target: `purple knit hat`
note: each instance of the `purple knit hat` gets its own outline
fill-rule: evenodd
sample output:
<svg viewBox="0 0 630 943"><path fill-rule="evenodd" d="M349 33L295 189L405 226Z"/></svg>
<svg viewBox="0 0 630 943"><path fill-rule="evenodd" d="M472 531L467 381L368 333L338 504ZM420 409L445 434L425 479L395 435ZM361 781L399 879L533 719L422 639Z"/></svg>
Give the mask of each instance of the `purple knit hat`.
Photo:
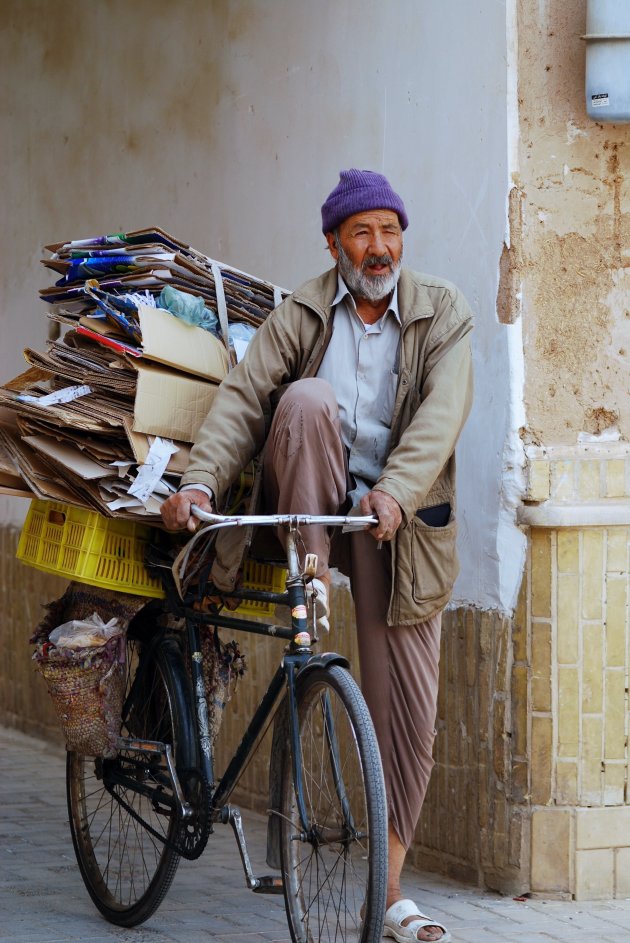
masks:
<svg viewBox="0 0 630 943"><path fill-rule="evenodd" d="M402 230L408 227L408 217L402 200L394 191L385 177L378 173L368 170L350 169L341 171L339 183L330 194L321 208L322 220L322 230L324 234L333 230L348 217L356 213L377 209L388 209L398 213Z"/></svg>

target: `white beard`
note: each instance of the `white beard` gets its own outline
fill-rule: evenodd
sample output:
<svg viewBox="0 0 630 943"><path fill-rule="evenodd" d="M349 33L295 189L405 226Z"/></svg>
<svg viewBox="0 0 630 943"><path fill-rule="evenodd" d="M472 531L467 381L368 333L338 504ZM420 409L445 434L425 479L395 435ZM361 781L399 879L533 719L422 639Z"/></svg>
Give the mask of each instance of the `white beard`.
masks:
<svg viewBox="0 0 630 943"><path fill-rule="evenodd" d="M335 241L338 254L337 262L341 276L352 294L372 302L378 302L390 294L394 289L399 279L402 263L402 252L398 263L394 264L390 256L374 257L364 261L364 265L371 262L373 258L377 258L383 264L389 264L391 268L390 274L375 276L369 276L364 273L363 268L354 266L342 247L338 237Z"/></svg>

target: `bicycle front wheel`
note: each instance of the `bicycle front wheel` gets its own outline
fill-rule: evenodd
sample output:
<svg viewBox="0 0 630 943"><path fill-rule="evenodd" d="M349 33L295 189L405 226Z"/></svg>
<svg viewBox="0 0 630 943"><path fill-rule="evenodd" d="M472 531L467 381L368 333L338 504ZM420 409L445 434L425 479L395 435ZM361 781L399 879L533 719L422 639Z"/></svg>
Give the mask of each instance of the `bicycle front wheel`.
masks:
<svg viewBox="0 0 630 943"><path fill-rule="evenodd" d="M148 919L160 904L171 884L180 859L174 845L181 832L174 810L174 803L164 756L121 751L114 759L91 758L69 751L67 758L67 795L71 832L80 872L92 900L108 921L130 928ZM177 765L189 763L192 748L189 700L181 655L175 639L165 638L147 656L131 638L127 641L128 689L121 735L171 744Z"/></svg>
<svg viewBox="0 0 630 943"><path fill-rule="evenodd" d="M387 869L387 821L385 792L379 751L370 715L360 691L348 671L337 665L308 669L296 685L300 754L297 777L292 770L290 750L285 753L281 815L281 850L286 911L293 943L316 943L335 940L339 943L375 943L381 938L384 918Z"/></svg>

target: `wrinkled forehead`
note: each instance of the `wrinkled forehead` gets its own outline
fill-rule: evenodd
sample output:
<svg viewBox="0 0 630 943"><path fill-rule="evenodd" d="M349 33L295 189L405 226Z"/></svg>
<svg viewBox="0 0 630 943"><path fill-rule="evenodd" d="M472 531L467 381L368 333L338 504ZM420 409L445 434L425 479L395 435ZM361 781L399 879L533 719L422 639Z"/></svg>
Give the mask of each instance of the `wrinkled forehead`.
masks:
<svg viewBox="0 0 630 943"><path fill-rule="evenodd" d="M372 229L387 229L396 230L402 234L399 217L396 212L388 209L373 209L375 210L364 211L351 215L342 223L340 228L347 232L366 226Z"/></svg>

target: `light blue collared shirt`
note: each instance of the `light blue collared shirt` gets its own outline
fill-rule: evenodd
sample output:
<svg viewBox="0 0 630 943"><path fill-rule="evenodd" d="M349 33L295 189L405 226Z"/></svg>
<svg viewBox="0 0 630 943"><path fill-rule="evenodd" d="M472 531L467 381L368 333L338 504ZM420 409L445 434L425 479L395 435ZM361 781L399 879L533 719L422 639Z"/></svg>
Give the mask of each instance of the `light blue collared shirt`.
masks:
<svg viewBox="0 0 630 943"><path fill-rule="evenodd" d="M387 310L375 324L365 324L357 312L355 302L342 277L338 274L337 292L333 301L334 315L332 335L317 375L330 383L335 393L339 407L342 438L349 452L349 469L358 486L351 494L354 506L380 476L388 455L391 435L391 424L398 378L398 365L401 328L396 286Z"/></svg>

